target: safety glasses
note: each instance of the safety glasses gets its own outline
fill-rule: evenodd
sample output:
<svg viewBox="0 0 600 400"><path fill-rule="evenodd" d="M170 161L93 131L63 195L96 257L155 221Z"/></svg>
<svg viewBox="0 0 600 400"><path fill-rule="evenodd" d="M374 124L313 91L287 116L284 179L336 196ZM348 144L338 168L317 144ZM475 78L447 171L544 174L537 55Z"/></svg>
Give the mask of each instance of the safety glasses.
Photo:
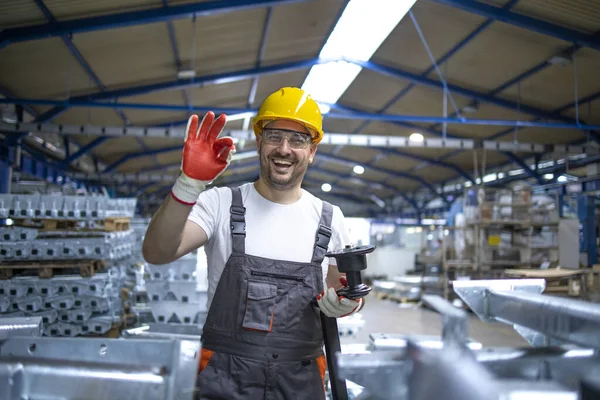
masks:
<svg viewBox="0 0 600 400"><path fill-rule="evenodd" d="M305 133L290 130L280 129L270 129L268 128L263 130L262 137L264 143L277 146L281 145L286 138L289 146L294 149L304 149L308 147L312 141L311 136Z"/></svg>

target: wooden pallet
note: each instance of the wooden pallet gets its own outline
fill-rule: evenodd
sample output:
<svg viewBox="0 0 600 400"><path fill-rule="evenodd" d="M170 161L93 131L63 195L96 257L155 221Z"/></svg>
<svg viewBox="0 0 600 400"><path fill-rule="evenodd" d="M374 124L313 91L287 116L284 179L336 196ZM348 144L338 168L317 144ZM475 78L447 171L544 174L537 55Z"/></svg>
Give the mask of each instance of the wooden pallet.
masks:
<svg viewBox="0 0 600 400"><path fill-rule="evenodd" d="M0 280L4 280L9 279L14 276L23 275L31 275L32 272L37 274L38 278L52 278L57 272L68 273L78 273L83 277L90 277L105 267L106 262L102 260L87 260L85 261L65 261L35 262L26 263L20 262L4 262L0 267Z"/></svg>
<svg viewBox="0 0 600 400"><path fill-rule="evenodd" d="M106 218L104 221L104 230L110 232L122 231L126 231L130 229L130 218L126 217L121 218Z"/></svg>

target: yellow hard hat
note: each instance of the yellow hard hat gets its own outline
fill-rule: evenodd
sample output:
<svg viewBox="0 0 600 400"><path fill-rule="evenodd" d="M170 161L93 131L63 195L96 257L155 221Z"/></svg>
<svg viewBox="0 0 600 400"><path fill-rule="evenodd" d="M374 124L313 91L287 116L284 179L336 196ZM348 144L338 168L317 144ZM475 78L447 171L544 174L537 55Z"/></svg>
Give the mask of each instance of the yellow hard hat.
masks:
<svg viewBox="0 0 600 400"><path fill-rule="evenodd" d="M311 133L314 143L318 143L323 139L322 120L322 116L318 105L312 97L302 89L294 87L284 87L268 96L261 105L255 118L254 117L253 128L256 135L261 135L263 129L268 123L277 119L285 119L294 121L299 123L306 127Z"/></svg>

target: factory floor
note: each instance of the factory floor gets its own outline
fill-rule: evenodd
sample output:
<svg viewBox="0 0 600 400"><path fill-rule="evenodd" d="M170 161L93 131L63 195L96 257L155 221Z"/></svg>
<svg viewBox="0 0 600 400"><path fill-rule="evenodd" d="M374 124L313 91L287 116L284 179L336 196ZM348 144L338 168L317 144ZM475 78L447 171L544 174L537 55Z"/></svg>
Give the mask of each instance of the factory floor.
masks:
<svg viewBox="0 0 600 400"><path fill-rule="evenodd" d="M361 313L365 322L364 327L353 337L342 337L341 344L368 344L370 333L390 333L416 335L441 335L441 318L439 314L415 304L400 304L386 300L379 300L374 296L370 296L364 308ZM528 346L527 342L509 325L497 323L485 323L479 320L474 314L469 312L469 334L472 339L480 343L485 347L517 347Z"/></svg>

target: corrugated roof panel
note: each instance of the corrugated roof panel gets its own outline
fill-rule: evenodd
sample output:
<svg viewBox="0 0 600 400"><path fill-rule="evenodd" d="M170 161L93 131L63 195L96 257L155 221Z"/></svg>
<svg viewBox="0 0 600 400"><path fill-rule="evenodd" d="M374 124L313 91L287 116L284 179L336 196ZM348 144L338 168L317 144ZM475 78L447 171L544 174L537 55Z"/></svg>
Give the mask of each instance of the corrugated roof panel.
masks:
<svg viewBox="0 0 600 400"><path fill-rule="evenodd" d="M398 192L407 193L421 187L420 183L415 181L404 178L394 177L390 177L386 182L391 186L398 188Z"/></svg>
<svg viewBox="0 0 600 400"><path fill-rule="evenodd" d="M594 93L600 92L600 80L598 76L600 69L600 52L590 49L582 49L574 55L576 63L564 67L560 66L550 66L529 78L521 82L521 90L522 102L550 110L559 108L575 101L575 83L574 68L576 64L577 74L578 96L582 98ZM517 100L520 85L514 85L503 92L502 96Z"/></svg>
<svg viewBox="0 0 600 400"><path fill-rule="evenodd" d="M600 100L591 102L579 105L579 118L589 124L600 124ZM576 111L574 107L570 109L563 112L563 115L567 115L575 119L576 117Z"/></svg>
<svg viewBox="0 0 600 400"><path fill-rule="evenodd" d="M472 150L464 151L444 161L458 165L470 174L473 175L474 167L474 155ZM494 165L500 162L507 163L508 161L506 157L501 153L494 151L486 151L486 166ZM481 151L477 154L478 170L481 171L482 156L482 152Z"/></svg>
<svg viewBox="0 0 600 400"><path fill-rule="evenodd" d="M421 177L427 181L427 182L434 183L440 182L454 177L457 175L455 171L444 167L434 166L429 166L420 170L419 170L417 175Z"/></svg>
<svg viewBox="0 0 600 400"><path fill-rule="evenodd" d="M141 157L134 159L130 160L120 165L117 169L118 172L125 173L133 172L142 171L147 168L151 168L157 165L152 157Z"/></svg>
<svg viewBox="0 0 600 400"><path fill-rule="evenodd" d="M579 140L585 139L584 133L580 130L576 130L540 128L528 128L519 132L517 137L519 142L542 144L555 144L575 142ZM502 138L505 140L512 139L512 135L507 138Z"/></svg>
<svg viewBox="0 0 600 400"><path fill-rule="evenodd" d="M300 87L308 73L310 69L299 70L290 72L266 75L259 78L257 88L254 104L252 106L257 108L267 96L283 87L293 86L296 87ZM247 100L249 93L248 91L245 95Z"/></svg>
<svg viewBox="0 0 600 400"><path fill-rule="evenodd" d="M192 19L178 20L173 23L181 61L184 69L192 68L196 70L197 76L209 75L252 68L256 64L264 22L265 9L261 8L232 13L211 15L198 18L195 23L195 39L194 35L194 23ZM169 54L172 60L172 50Z"/></svg>
<svg viewBox="0 0 600 400"><path fill-rule="evenodd" d="M407 128L388 122L372 121L366 126L362 132L362 134L380 135L403 136L408 136L412 132L412 128Z"/></svg>
<svg viewBox="0 0 600 400"><path fill-rule="evenodd" d="M546 36L502 23L496 22L481 33L458 52L444 65L440 67L442 71L446 71L449 81L457 85L482 91L490 91L508 81L541 62L548 59L562 49L568 46L568 43Z"/></svg>
<svg viewBox="0 0 600 400"><path fill-rule="evenodd" d="M166 24L162 23L151 24L79 34L73 38L74 43L105 86L111 89L138 85L144 82L152 82L166 80L174 80L176 72Z"/></svg>
<svg viewBox="0 0 600 400"><path fill-rule="evenodd" d="M75 94L82 92L96 91L96 87L69 51L60 38L51 38L49 39L12 44L3 49L0 58L0 83L19 97L34 98L66 99L68 93Z"/></svg>
<svg viewBox="0 0 600 400"><path fill-rule="evenodd" d="M430 2L417 1L412 9L413 13L422 30L435 60L440 57L452 48L478 26L484 19L473 14L465 13L457 9ZM422 72L429 68L432 64L410 17L406 15L373 56L374 61L388 65L402 67L417 73Z"/></svg>
<svg viewBox="0 0 600 400"><path fill-rule="evenodd" d="M324 118L323 123L324 130L327 132L338 133L353 133L364 121L359 120L341 119L328 118Z"/></svg>
<svg viewBox="0 0 600 400"><path fill-rule="evenodd" d="M229 83L225 83L217 85L209 85L202 87L198 87L188 90L188 95L190 102L196 106L217 106L237 108L246 108L246 104L252 81L248 79Z"/></svg>
<svg viewBox="0 0 600 400"><path fill-rule="evenodd" d="M160 3L155 0L105 0L101 1L93 0L44 0L44 2L57 20L67 20L85 17L89 17L110 14L116 14L144 9L157 8Z"/></svg>
<svg viewBox="0 0 600 400"><path fill-rule="evenodd" d="M342 158L357 160L357 162L367 162L371 160L378 153L376 150L368 148L363 148L351 146L346 147L342 147L338 155ZM320 152L325 155L329 155L330 151L322 151L318 150L316 154L316 160L318 160L319 154Z"/></svg>
<svg viewBox="0 0 600 400"><path fill-rule="evenodd" d="M422 86L416 86L403 97L399 100L388 110L387 114L406 115L442 116L444 107L443 100L443 91L435 88L428 87ZM460 109L471 102L470 98L464 97L455 93L451 93L456 105ZM455 111L449 97L448 99L447 106L448 116Z"/></svg>
<svg viewBox="0 0 600 400"><path fill-rule="evenodd" d="M94 151L97 156L102 160L109 164L119 159L125 155L131 153L137 153L143 150L136 139L132 137L120 137L118 138L111 138L95 148Z"/></svg>
<svg viewBox="0 0 600 400"><path fill-rule="evenodd" d="M300 2L275 7L273 10L269 35L266 42L265 51L264 65L307 58L316 57L320 51L335 20L342 7L346 2L341 0L314 0L316 1Z"/></svg>
<svg viewBox="0 0 600 400"><path fill-rule="evenodd" d="M420 163L417 161L403 157L392 155L386 155L385 157L378 160L374 163L372 165L394 171L407 171Z"/></svg>
<svg viewBox="0 0 600 400"><path fill-rule="evenodd" d="M593 0L522 0L514 7L514 11L529 16L573 29L589 33L594 33L600 29L600 2Z"/></svg>
<svg viewBox="0 0 600 400"><path fill-rule="evenodd" d="M340 99L340 103L368 112L377 112L397 94L410 84L409 82L377 73L370 70L363 69Z"/></svg>
<svg viewBox="0 0 600 400"><path fill-rule="evenodd" d="M167 165L171 165L181 163L182 158L183 142L181 148L182 149L168 152L169 153L163 153L156 155L157 160L162 164Z"/></svg>
<svg viewBox="0 0 600 400"><path fill-rule="evenodd" d="M52 122L58 124L72 124L77 125L81 124L98 125L123 126L124 122L115 111L114 109L104 108L72 108L55 118ZM126 116L128 114L124 111Z"/></svg>
<svg viewBox="0 0 600 400"><path fill-rule="evenodd" d="M4 29L6 29L18 26L22 26L45 23L47 20L41 11L33 1L13 0L2 0L2 11L0 14L0 26Z"/></svg>

